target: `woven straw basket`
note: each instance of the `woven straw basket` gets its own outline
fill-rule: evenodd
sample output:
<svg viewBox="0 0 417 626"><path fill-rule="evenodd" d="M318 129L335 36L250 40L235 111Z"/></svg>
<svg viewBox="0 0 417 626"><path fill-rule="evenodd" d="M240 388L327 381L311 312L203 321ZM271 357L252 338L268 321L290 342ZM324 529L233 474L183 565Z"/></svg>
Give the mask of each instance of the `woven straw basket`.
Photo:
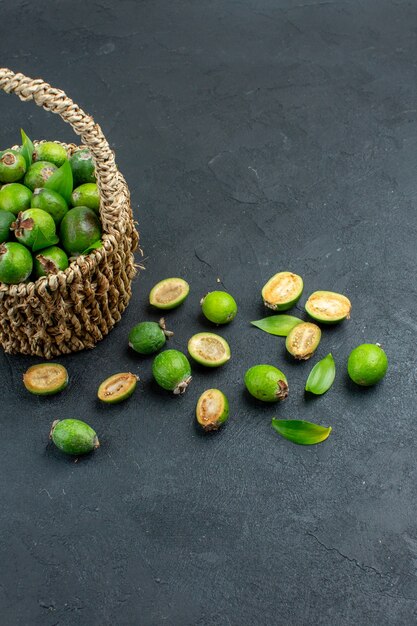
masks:
<svg viewBox="0 0 417 626"><path fill-rule="evenodd" d="M59 114L81 138L83 145L90 149L95 165L100 198L100 213L103 230L103 247L73 261L67 270L31 282L12 285L0 284L0 344L7 353L21 353L50 358L92 347L105 336L119 320L131 297L131 282L136 272L133 254L138 244L138 234L134 226L128 187L123 177L117 169L113 153L98 124L60 90L55 89L40 79L33 79L0 67L0 89L15 94L23 101L31 100L48 111ZM64 144L70 155L78 146Z"/></svg>

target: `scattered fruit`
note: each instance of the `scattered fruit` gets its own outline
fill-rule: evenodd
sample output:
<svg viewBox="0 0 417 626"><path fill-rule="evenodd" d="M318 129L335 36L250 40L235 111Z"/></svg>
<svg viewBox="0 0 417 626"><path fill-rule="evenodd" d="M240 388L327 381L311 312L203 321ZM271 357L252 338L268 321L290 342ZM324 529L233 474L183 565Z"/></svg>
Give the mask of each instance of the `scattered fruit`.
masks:
<svg viewBox="0 0 417 626"><path fill-rule="evenodd" d="M15 215L31 207L32 191L25 186L19 183L10 183L2 187L0 191L0 209L2 210L11 212Z"/></svg>
<svg viewBox="0 0 417 626"><path fill-rule="evenodd" d="M44 187L47 181L54 173L57 169L56 165L52 163L44 161L39 161L32 164L27 171L24 180L24 184L33 192L35 188Z"/></svg>
<svg viewBox="0 0 417 626"><path fill-rule="evenodd" d="M71 195L71 203L73 207L80 206L85 206L95 211L98 216L99 212L100 200L99 195L98 188L96 183L85 183L75 188Z"/></svg>
<svg viewBox="0 0 417 626"><path fill-rule="evenodd" d="M138 353L146 355L154 353L161 349L165 344L167 339L174 334L170 331L166 330L165 321L162 317L159 323L153 322L142 322L134 326L130 332L128 339L130 347Z"/></svg>
<svg viewBox="0 0 417 626"><path fill-rule="evenodd" d="M11 232L10 229L11 224L15 221L15 215L8 211L0 210L0 243L7 242L10 237Z"/></svg>
<svg viewBox="0 0 417 626"><path fill-rule="evenodd" d="M120 402L130 397L133 393L137 385L138 378L135 374L129 373L118 373L109 377L100 384L97 395L99 399L106 403L113 404Z"/></svg>
<svg viewBox="0 0 417 626"><path fill-rule="evenodd" d="M229 416L229 404L227 398L224 393L217 389L207 389L199 398L196 409L196 417L198 422L205 431L212 431L217 430L220 426L226 422Z"/></svg>
<svg viewBox="0 0 417 626"><path fill-rule="evenodd" d="M62 246L69 256L78 256L82 254L95 242L101 238L101 226L98 218L94 211L86 207L76 207L67 212L61 222L60 231L60 238Z"/></svg>
<svg viewBox="0 0 417 626"><path fill-rule="evenodd" d="M315 324L307 322L303 322L295 326L288 334L286 340L286 347L288 352L298 360L307 360L312 356L320 343L321 335L321 329Z"/></svg>
<svg viewBox="0 0 417 626"><path fill-rule="evenodd" d="M41 209L49 213L54 220L56 225L59 225L65 215L68 211L68 205L64 198L56 192L45 187L41 187L34 190L31 203L31 207Z"/></svg>
<svg viewBox="0 0 417 626"><path fill-rule="evenodd" d="M372 386L384 378L388 368L388 361L385 351L377 344L362 344L355 348L350 354L348 361L348 373L352 381L361 386Z"/></svg>
<svg viewBox="0 0 417 626"><path fill-rule="evenodd" d="M316 395L321 395L328 391L334 382L336 371L334 359L332 354L328 354L325 358L321 360L314 366L309 375L305 386L305 390Z"/></svg>
<svg viewBox="0 0 417 626"><path fill-rule="evenodd" d="M0 282L8 284L16 284L25 281L30 275L32 271L33 265L32 255L28 249L20 243L12 242L0 243Z"/></svg>
<svg viewBox="0 0 417 626"><path fill-rule="evenodd" d="M91 153L88 149L84 148L85 149L80 149L73 153L69 160L72 171L74 182L74 188L84 183L94 183L96 179L95 176L95 171L94 164Z"/></svg>
<svg viewBox="0 0 417 626"><path fill-rule="evenodd" d="M149 299L150 304L157 308L166 310L174 308L178 306L185 300L189 293L189 284L181 278L168 278L157 283L150 292Z"/></svg>
<svg viewBox="0 0 417 626"><path fill-rule="evenodd" d="M309 297L305 305L305 309L309 316L315 320L322 323L329 324L336 323L350 318L351 304L350 300L344 295L328 291L316 291Z"/></svg>
<svg viewBox="0 0 417 626"><path fill-rule="evenodd" d="M244 380L247 389L251 395L260 400L267 402L273 402L286 399L288 395L288 383L284 373L274 366L262 364L254 366L247 370Z"/></svg>
<svg viewBox="0 0 417 626"><path fill-rule="evenodd" d="M263 319L251 322L251 324L267 333L277 336L287 336L290 331L297 325L304 321L296 317L284 314L272 315Z"/></svg>
<svg viewBox="0 0 417 626"><path fill-rule="evenodd" d="M208 293L200 302L204 316L210 321L216 324L225 324L231 322L235 317L237 313L237 305L235 300L229 293L222 291L214 291Z"/></svg>
<svg viewBox="0 0 417 626"><path fill-rule="evenodd" d="M36 145L32 156L33 162L37 162L42 161L52 163L59 168L68 158L67 152L64 146L58 143L47 141L46 142L40 143Z"/></svg>
<svg viewBox="0 0 417 626"><path fill-rule="evenodd" d="M69 262L67 255L62 249L57 246L52 246L43 249L40 253L35 256L34 263L34 275L36 279L51 274L55 274L68 268Z"/></svg>
<svg viewBox="0 0 417 626"><path fill-rule="evenodd" d="M303 280L299 275L286 271L275 274L265 285L262 290L262 296L265 306L276 311L284 311L293 307L297 302L301 296L303 291Z"/></svg>
<svg viewBox="0 0 417 626"><path fill-rule="evenodd" d="M5 150L0 155L0 183L12 183L18 181L25 175L26 169L26 162L23 156L17 150Z"/></svg>
<svg viewBox="0 0 417 626"><path fill-rule="evenodd" d="M184 394L192 378L190 364L187 358L182 352L171 349L162 352L156 356L153 362L152 371L155 381L164 389L172 391L175 395Z"/></svg>
<svg viewBox="0 0 417 626"><path fill-rule="evenodd" d="M312 445L320 443L327 439L333 429L330 427L325 427L303 420L294 420L272 419L272 427L283 437L297 444L304 445Z"/></svg>
<svg viewBox="0 0 417 626"><path fill-rule="evenodd" d="M33 249L41 249L35 245L38 241L40 232L46 243L44 247L57 241L55 223L52 217L44 210L36 209L28 209L19 213L16 220L12 223L11 227L17 240L21 243Z"/></svg>
<svg viewBox="0 0 417 626"><path fill-rule="evenodd" d="M36 395L52 395L61 391L67 387L69 378L68 377L68 373L65 367L57 363L43 363L41 364L30 366L23 376L24 385L29 392Z"/></svg>
<svg viewBox="0 0 417 626"><path fill-rule="evenodd" d="M192 358L199 363L208 367L217 367L226 363L231 357L230 347L226 340L214 333L203 332L193 335L188 342L188 350Z"/></svg>
<svg viewBox="0 0 417 626"><path fill-rule="evenodd" d="M63 420L55 420L52 425L49 435L56 447L65 453L72 455L81 455L86 454L98 448L100 444L96 432L87 424L81 420L73 419L65 419Z"/></svg>

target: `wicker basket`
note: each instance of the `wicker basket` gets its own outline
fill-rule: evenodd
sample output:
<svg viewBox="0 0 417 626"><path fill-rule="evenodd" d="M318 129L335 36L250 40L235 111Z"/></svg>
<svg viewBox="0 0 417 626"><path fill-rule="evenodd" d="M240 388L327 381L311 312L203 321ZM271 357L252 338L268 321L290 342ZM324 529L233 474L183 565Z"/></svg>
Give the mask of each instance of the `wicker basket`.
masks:
<svg viewBox="0 0 417 626"><path fill-rule="evenodd" d="M40 79L32 79L0 67L0 88L8 93L14 93L23 101L31 100L48 111L59 114L82 139L82 143L90 149L95 164L97 181L100 195L100 213L103 230L103 247L85 256L81 256L71 263L68 269L33 282L10 285L0 284L0 344L7 353L21 353L50 358L92 347L105 336L119 320L131 297L131 282L136 272L133 253L137 247L139 238L134 226L129 191L124 178L116 168L114 156L99 126L62 91L55 89ZM76 149L76 145L68 145L69 153Z"/></svg>

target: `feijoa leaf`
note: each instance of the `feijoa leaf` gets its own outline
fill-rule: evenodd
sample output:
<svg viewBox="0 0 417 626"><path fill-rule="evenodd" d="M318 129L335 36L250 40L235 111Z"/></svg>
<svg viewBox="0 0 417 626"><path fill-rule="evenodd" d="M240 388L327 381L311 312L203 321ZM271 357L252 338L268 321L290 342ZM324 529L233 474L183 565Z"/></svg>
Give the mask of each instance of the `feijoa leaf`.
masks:
<svg viewBox="0 0 417 626"><path fill-rule="evenodd" d="M330 352L327 356L316 364L311 371L306 382L305 390L317 395L321 395L328 391L334 382L336 371L334 358Z"/></svg>
<svg viewBox="0 0 417 626"><path fill-rule="evenodd" d="M272 419L272 427L283 437L297 444L304 445L312 445L320 443L327 439L331 432L332 427L326 427L303 420L294 420Z"/></svg>
<svg viewBox="0 0 417 626"><path fill-rule="evenodd" d="M94 250L102 248L102 242L100 239L92 244L85 250L80 254L85 255L87 255Z"/></svg>
<svg viewBox="0 0 417 626"><path fill-rule="evenodd" d="M34 146L31 140L26 134L22 128L21 130L22 146L21 153L24 158L28 169L32 163L32 157L34 150Z"/></svg>
<svg viewBox="0 0 417 626"><path fill-rule="evenodd" d="M71 167L68 160L66 160L61 167L58 168L47 180L44 186L56 192L64 198L69 204L73 188L73 176Z"/></svg>
<svg viewBox="0 0 417 626"><path fill-rule="evenodd" d="M263 331L273 335L286 337L291 330L297 325L303 321L303 320L293 316L284 314L273 315L250 323Z"/></svg>
<svg viewBox="0 0 417 626"><path fill-rule="evenodd" d="M34 243L32 247L32 251L35 252L56 244L59 240L58 236L54 235L53 237L47 237L38 225L36 228L36 233Z"/></svg>

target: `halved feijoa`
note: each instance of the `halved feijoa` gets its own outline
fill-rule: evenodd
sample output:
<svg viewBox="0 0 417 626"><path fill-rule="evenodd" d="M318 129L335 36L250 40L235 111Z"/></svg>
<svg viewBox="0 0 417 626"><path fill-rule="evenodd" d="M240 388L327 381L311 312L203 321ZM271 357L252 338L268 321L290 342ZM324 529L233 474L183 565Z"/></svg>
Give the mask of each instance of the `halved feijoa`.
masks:
<svg viewBox="0 0 417 626"><path fill-rule="evenodd" d="M350 318L351 304L350 300L345 296L338 293L327 291L316 291L309 297L305 305L306 312L315 320L326 324L336 323Z"/></svg>
<svg viewBox="0 0 417 626"><path fill-rule="evenodd" d="M185 300L189 293L189 285L183 278L167 278L157 283L150 292L149 299L150 304L160 309L172 309L180 305Z"/></svg>
<svg viewBox="0 0 417 626"><path fill-rule="evenodd" d="M65 367L57 363L42 363L30 367L23 376L23 381L27 390L33 394L38 395L52 395L59 392L67 387L68 383L68 373Z"/></svg>
<svg viewBox="0 0 417 626"><path fill-rule="evenodd" d="M247 370L244 379L245 384L247 389L251 395L260 400L267 402L273 402L286 399L288 395L288 384L286 376L277 368L273 366L264 364L254 366Z"/></svg>
<svg viewBox="0 0 417 626"><path fill-rule="evenodd" d="M131 373L128 372L124 373L118 373L111 376L102 382L99 387L97 395L100 400L107 403L118 403L130 397L133 393L136 387L139 377Z"/></svg>
<svg viewBox="0 0 417 626"><path fill-rule="evenodd" d="M295 358L299 360L307 360L312 356L320 343L321 335L321 330L317 325L309 322L304 322L292 328L286 339L286 347L289 353Z"/></svg>
<svg viewBox="0 0 417 626"><path fill-rule="evenodd" d="M163 351L155 357L152 367L152 371L155 381L164 389L171 391L176 395L185 393L192 378L190 364L186 356L180 351L171 349Z"/></svg>
<svg viewBox="0 0 417 626"><path fill-rule="evenodd" d="M128 337L129 347L140 354L148 355L156 352L164 346L166 342L166 339L172 336L173 332L166 330L165 321L162 317L159 323L153 322L142 322L134 326L130 332Z"/></svg>
<svg viewBox="0 0 417 626"><path fill-rule="evenodd" d="M217 430L223 423L227 421L229 414L229 404L227 398L224 393L217 389L207 389L199 398L196 409L196 417L198 422L205 431Z"/></svg>
<svg viewBox="0 0 417 626"><path fill-rule="evenodd" d="M65 419L63 420L55 420L52 425L49 436L58 449L68 454L75 455L80 455L88 453L98 448L100 444L96 432L87 424L81 420L73 419Z"/></svg>
<svg viewBox="0 0 417 626"><path fill-rule="evenodd" d="M217 334L205 332L195 334L191 337L188 343L188 350L192 358L200 364L210 367L217 367L222 365L228 361L231 356L230 347L226 340Z"/></svg>
<svg viewBox="0 0 417 626"><path fill-rule="evenodd" d="M276 274L265 284L262 290L262 296L265 306L273 310L284 311L289 309L294 306L301 296L303 291L303 279L298 275L288 271L284 271Z"/></svg>

